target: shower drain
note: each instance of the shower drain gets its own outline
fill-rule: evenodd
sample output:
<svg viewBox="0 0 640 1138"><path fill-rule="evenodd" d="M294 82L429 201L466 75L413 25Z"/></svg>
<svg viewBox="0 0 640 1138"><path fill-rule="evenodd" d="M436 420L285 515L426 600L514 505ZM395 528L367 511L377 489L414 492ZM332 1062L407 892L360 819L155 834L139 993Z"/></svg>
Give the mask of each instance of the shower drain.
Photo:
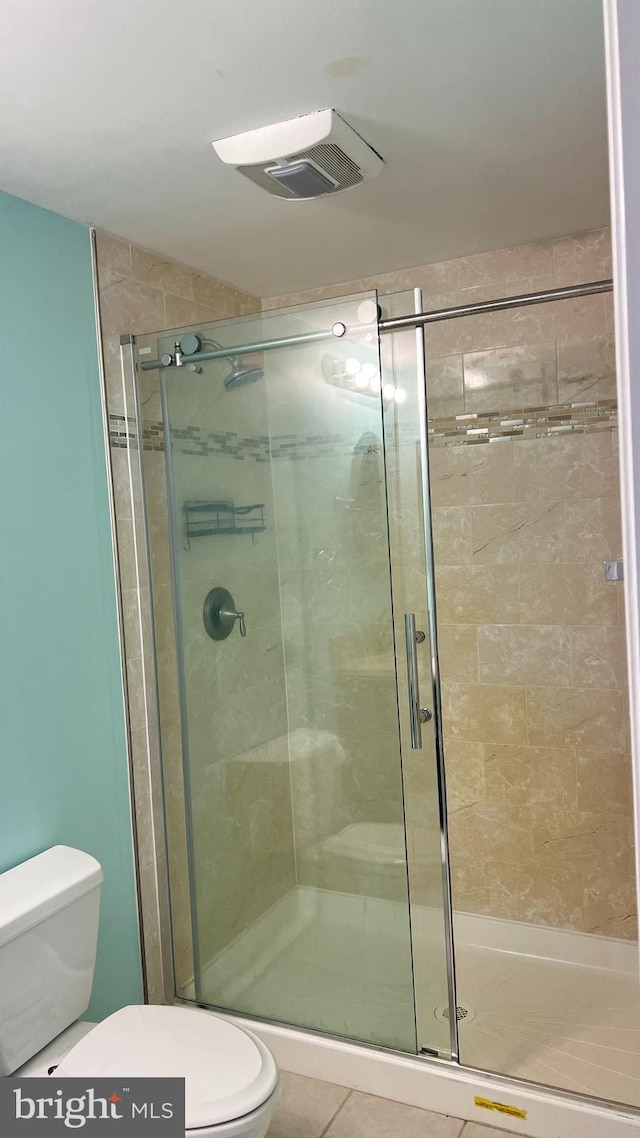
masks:
<svg viewBox="0 0 640 1138"><path fill-rule="evenodd" d="M475 1019L476 1013L472 1006L468 1005L457 1005L456 1010L456 1018L458 1022L464 1021L468 1023ZM441 1022L449 1023L449 1007L446 1005L439 1005L434 1010L434 1017Z"/></svg>

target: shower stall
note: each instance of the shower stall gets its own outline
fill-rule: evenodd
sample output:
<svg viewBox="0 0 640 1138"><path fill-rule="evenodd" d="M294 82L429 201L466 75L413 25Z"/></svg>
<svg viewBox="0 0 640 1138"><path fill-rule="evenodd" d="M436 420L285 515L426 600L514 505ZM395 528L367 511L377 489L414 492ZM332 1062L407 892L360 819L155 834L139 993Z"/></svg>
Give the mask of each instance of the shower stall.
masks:
<svg viewBox="0 0 640 1138"><path fill-rule="evenodd" d="M216 1009L574 1092L639 1107L640 1012L636 979L630 779L617 477L615 371L610 356L595 367L578 335L564 336L563 315L586 303L583 325L605 317L609 281L424 314L420 292L358 295L122 340L123 363L136 380L137 451L143 474L157 681L175 997ZM504 313L506 333L496 350L465 354L465 327L492 311ZM529 321L527 350L508 332Z"/></svg>

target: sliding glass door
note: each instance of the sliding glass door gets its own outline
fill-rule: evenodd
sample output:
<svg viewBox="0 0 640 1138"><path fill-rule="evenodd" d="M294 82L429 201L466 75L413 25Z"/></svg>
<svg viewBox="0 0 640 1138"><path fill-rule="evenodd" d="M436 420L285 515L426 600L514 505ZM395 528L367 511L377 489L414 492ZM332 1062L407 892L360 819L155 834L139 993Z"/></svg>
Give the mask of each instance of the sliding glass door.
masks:
<svg viewBox="0 0 640 1138"><path fill-rule="evenodd" d="M436 753L437 715L426 565L424 455L424 377L414 332L387 336L380 356L377 295L369 294L147 337L138 342L138 367L150 376L157 356L162 394L162 430L169 504L165 540L170 557L161 558L162 533L153 570L157 641L166 622L169 584L175 636L166 635L177 666L164 682L160 674L165 786L180 768L185 780L187 876L171 851L175 946L191 939L192 969L179 962L179 994L203 1004L311 1028L406 1051L452 1055L451 978L448 960L448 890L443 881L442 802ZM179 794L166 793L167 812L181 810ZM395 300L396 310L415 301L411 296ZM180 825L168 817L169 834Z"/></svg>

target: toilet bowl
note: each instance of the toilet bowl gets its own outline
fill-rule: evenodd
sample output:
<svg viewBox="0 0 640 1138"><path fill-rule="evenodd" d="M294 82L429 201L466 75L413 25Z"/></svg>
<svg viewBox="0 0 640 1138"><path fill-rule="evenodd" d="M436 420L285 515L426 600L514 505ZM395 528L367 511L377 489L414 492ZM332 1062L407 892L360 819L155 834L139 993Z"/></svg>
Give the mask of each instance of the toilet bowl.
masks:
<svg viewBox="0 0 640 1138"><path fill-rule="evenodd" d="M264 1138L280 1094L277 1066L270 1052L256 1036L219 1016L197 1009L146 1005L125 1007L92 1028L64 1057L56 1069L55 1076L88 1078L179 1077L185 1078L185 1125L188 1138L203 1136Z"/></svg>
<svg viewBox="0 0 640 1138"><path fill-rule="evenodd" d="M59 845L0 875L0 1074L22 1077L55 1072L56 1077L102 1078L168 1077L185 1078L185 1138L265 1138L280 1092L277 1066L269 1050L255 1035L222 1017L199 1009L145 1005L126 1006L92 1027L80 1021L89 1004L95 961L100 890L103 878L101 867L90 855Z"/></svg>

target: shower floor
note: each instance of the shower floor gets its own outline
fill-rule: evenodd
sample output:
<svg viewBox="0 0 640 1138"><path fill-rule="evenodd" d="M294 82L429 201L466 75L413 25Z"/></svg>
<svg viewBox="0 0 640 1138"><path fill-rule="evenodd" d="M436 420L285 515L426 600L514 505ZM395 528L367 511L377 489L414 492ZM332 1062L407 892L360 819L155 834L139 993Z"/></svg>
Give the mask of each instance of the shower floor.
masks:
<svg viewBox="0 0 640 1138"><path fill-rule="evenodd" d="M637 976L637 947L630 943L461 914L456 920L456 956L458 1003L470 1013L459 1022L460 1060L466 1065L640 1107L640 986ZM410 1050L415 1047L406 907L398 903L299 887L276 905L203 971L201 999L205 1002L268 1018ZM446 1048L448 1026L438 1016L446 999L437 914L425 909L413 910L413 925L416 963L419 1047Z"/></svg>
<svg viewBox="0 0 640 1138"><path fill-rule="evenodd" d="M458 948L459 1004L468 997L476 1013L472 1022L459 1022L460 1058L465 1065L483 1068L585 1094L640 1106L640 992L635 974L618 974L605 969L463 945Z"/></svg>

